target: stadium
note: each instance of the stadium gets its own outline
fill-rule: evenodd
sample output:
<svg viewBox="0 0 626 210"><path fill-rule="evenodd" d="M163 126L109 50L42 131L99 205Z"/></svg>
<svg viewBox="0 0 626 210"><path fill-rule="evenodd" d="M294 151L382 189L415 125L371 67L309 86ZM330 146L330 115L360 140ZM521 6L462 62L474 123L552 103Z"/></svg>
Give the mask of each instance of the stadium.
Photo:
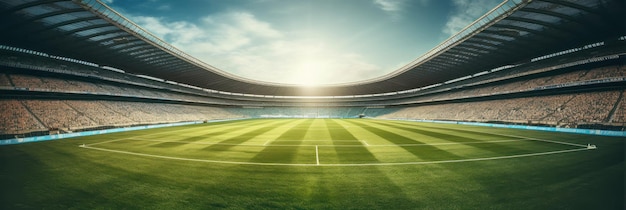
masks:
<svg viewBox="0 0 626 210"><path fill-rule="evenodd" d="M506 0L424 54L388 74L360 81L326 85L303 85L266 82L234 75L186 53L133 22L100 0L5 0L0 2L0 183L1 209L625 209L624 157L626 130L626 6L623 0Z"/></svg>

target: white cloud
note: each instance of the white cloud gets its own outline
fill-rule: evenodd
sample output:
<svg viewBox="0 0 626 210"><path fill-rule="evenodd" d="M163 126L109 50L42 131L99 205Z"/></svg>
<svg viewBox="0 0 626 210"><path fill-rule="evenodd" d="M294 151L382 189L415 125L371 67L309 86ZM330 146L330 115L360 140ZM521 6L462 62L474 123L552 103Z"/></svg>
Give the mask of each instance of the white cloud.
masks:
<svg viewBox="0 0 626 210"><path fill-rule="evenodd" d="M273 29L266 23L258 21L250 13L235 12L230 13L204 17L197 24L185 21L177 21L169 22L161 18L142 16L129 16L132 20L152 33L162 38L173 45L185 50L190 53L205 53L216 54L227 53L247 45L256 40L279 37L283 35L278 31Z"/></svg>
<svg viewBox="0 0 626 210"><path fill-rule="evenodd" d="M127 16L131 19L142 26L143 28L147 29L152 33L165 39L165 35L172 33L172 30L162 23L161 22L162 20L158 18L153 17L141 16Z"/></svg>
<svg viewBox="0 0 626 210"><path fill-rule="evenodd" d="M166 11L171 10L171 5L167 4L162 4L164 5L161 5L156 8L157 10Z"/></svg>
<svg viewBox="0 0 626 210"><path fill-rule="evenodd" d="M404 0L374 0L374 4L375 4L381 9L388 12L394 12L398 11L402 9L402 5L404 2Z"/></svg>
<svg viewBox="0 0 626 210"><path fill-rule="evenodd" d="M393 20L397 20L401 18L401 13L406 2L406 0L374 0L373 3L382 10L389 14Z"/></svg>
<svg viewBox="0 0 626 210"><path fill-rule="evenodd" d="M288 41L277 41L258 46L245 49L239 54L227 57L228 63L228 69L235 69L240 75L250 75L261 80L283 83L318 84L327 84L352 82L379 76L381 68L368 62L362 56L352 53L341 52L324 43L313 40L292 40Z"/></svg>
<svg viewBox="0 0 626 210"><path fill-rule="evenodd" d="M393 18L391 19L397 20L402 17L402 13L407 7L408 3L412 4L416 2L420 5L427 5L432 0L373 0L374 5L388 14Z"/></svg>
<svg viewBox="0 0 626 210"><path fill-rule="evenodd" d="M452 0L455 8L453 14L451 15L442 31L444 33L450 36L455 34L483 15L501 2L501 0Z"/></svg>
<svg viewBox="0 0 626 210"><path fill-rule="evenodd" d="M194 23L183 21L168 21L162 18L139 16L127 16L132 20L169 43L197 58L202 60L211 65L243 77L265 81L283 83L332 84L357 81L374 77L379 75L381 68L368 62L360 55L334 48L334 45L318 39L302 37L297 32L279 31L269 23L260 20L248 12L230 12L204 17Z"/></svg>

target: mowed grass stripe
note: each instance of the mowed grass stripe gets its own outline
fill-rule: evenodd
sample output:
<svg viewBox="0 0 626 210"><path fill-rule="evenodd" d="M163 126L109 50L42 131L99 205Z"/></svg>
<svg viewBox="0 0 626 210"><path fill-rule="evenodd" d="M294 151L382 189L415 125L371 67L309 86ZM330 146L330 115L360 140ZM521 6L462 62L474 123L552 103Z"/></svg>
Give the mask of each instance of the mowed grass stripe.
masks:
<svg viewBox="0 0 626 210"><path fill-rule="evenodd" d="M204 125L197 124L195 125L177 126L160 128L140 130L132 131L111 133L91 136L82 137L79 139L90 141L86 143L90 145L100 144L104 144L110 142L118 141L135 138L144 138L163 135L167 133L178 133L184 130L193 130L199 127L203 127L207 125ZM225 121L220 123L226 123ZM128 135L132 133L134 135Z"/></svg>
<svg viewBox="0 0 626 210"><path fill-rule="evenodd" d="M378 120L374 122L380 125L382 124L420 134L430 137L447 141L459 142L480 140L483 141L490 141L508 139L521 139L523 138L516 137L506 136L499 134L481 132L477 132L469 130L465 130L453 129L443 127L431 126L426 126L416 123L407 122L401 121L388 121Z"/></svg>
<svg viewBox="0 0 626 210"><path fill-rule="evenodd" d="M525 136L506 134L495 134L495 135L507 137L518 138L530 140L547 143L564 145L568 146L581 147L586 147L586 145L580 143L563 141L557 141L548 139ZM473 131L467 129L451 128L447 128L443 127L445 128L439 128L446 131L454 132L455 131L460 131L468 133L487 134L489 134L487 132Z"/></svg>
<svg viewBox="0 0 626 210"><path fill-rule="evenodd" d="M233 147L252 141L256 139L257 144L261 145L263 141L260 141L256 138L261 135L269 132L274 129L279 128L283 126L289 126L290 122L295 120L281 121L271 120L255 126L250 126L227 133L224 134L220 137L226 138L216 143L220 143L203 148L203 150L208 151L226 151Z"/></svg>
<svg viewBox="0 0 626 210"><path fill-rule="evenodd" d="M306 192L306 197L311 199L320 200L330 209L337 209L343 206L355 205L364 208L368 208L376 206L375 201L372 200L372 192L377 195L381 195L392 192L395 196L387 196L385 200L387 207L393 206L394 203L401 203L414 207L420 204L404 193L401 186L397 185L391 178L376 167L369 167L360 169L358 173L366 173L368 178L359 178L353 169L346 167L325 167L322 173L317 173L313 174L303 181L302 187L296 187L297 192ZM350 147L353 151L346 151L344 147L335 147L332 149L329 147L319 147L323 150L331 150L337 155L336 159L330 159L326 156L322 156L322 164L367 162L370 163L377 162L373 155L366 150L364 146L359 147ZM360 143L358 139L339 123L344 120L328 119L323 119L328 134L332 140L332 144L336 146L345 146L345 142L353 141L356 143ZM309 173L301 168L291 168L289 171L295 174L300 173ZM347 195L351 198L343 198Z"/></svg>
<svg viewBox="0 0 626 210"><path fill-rule="evenodd" d="M337 155L338 159L337 163L375 163L379 162L373 154L363 145L362 147L333 147ZM362 143L358 138L353 135L343 126L333 119L325 120L330 135L332 139L352 140L356 142ZM323 163L336 163L330 161L326 162ZM341 144L333 144L336 145L343 145Z"/></svg>
<svg viewBox="0 0 626 210"><path fill-rule="evenodd" d="M524 147L520 147L520 145L530 145L530 142L514 142L510 143L494 142L487 142L491 140L503 140L505 137L498 135L456 130L451 131L443 128L428 128L389 121L375 121L379 125L385 125L394 128L410 132L411 133L417 133L444 141L449 142L458 143L485 151L488 151L494 155L500 156L500 155L523 154L537 152L536 148L528 148L534 150L529 150ZM476 144L468 142L480 142L484 141L485 143ZM563 148L562 146L558 148L568 149L570 147ZM506 137L509 139L516 139L512 137ZM469 144L462 144L467 143Z"/></svg>
<svg viewBox="0 0 626 210"><path fill-rule="evenodd" d="M241 128L251 127L259 125L266 123L267 122L260 120L262 121L255 121L243 122L240 124L223 124L215 126L211 125L206 127L200 127L194 130L188 130L171 135L162 136L156 139L165 140L168 142L159 143L152 146L165 148L179 146L182 144L186 144L194 142L205 143L211 143L216 142L222 139L221 135L227 134L243 129ZM133 138L133 140L142 140L142 138Z"/></svg>
<svg viewBox="0 0 626 210"><path fill-rule="evenodd" d="M531 140L544 141L547 143L554 140L551 132L538 131L514 129L490 127L472 125L450 124L433 123L423 122L400 121L396 120L385 120L407 125L409 126L414 125L427 128L448 130L444 132L456 132L473 133L477 135L489 135L500 136L503 138L517 138ZM589 143L587 135L577 136L575 135L569 136L570 135L559 138L561 139L551 143L560 144L573 144L570 146L581 146Z"/></svg>
<svg viewBox="0 0 626 210"><path fill-rule="evenodd" d="M523 136L528 136L559 141L587 141L598 144L600 149L551 155L471 162L415 165L342 167L309 165L304 167L259 165L239 165L193 161L185 161L108 152L81 148L76 145L110 140L111 136L105 135L5 146L0 147L0 158L4 164L0 169L1 209L299 209L533 209L623 209L624 139L600 136L485 128L475 128L480 131ZM401 147L385 147L363 146L380 162L398 162L406 159L415 160L414 155ZM358 140L388 142L367 129L355 125L350 121L363 122L368 120L346 120L332 119ZM302 121L276 120L288 123L257 135L276 138ZM118 133L115 138L127 138L150 133L143 131ZM211 127L206 124L179 127L182 136L188 128ZM473 130L472 126L446 125L442 127ZM237 158L254 156L259 152L250 150L250 154L232 154ZM135 141L121 141L114 143L130 148ZM173 130L168 128L149 130L156 133ZM333 139L331 123L327 123L326 128ZM175 156L184 156L187 151L181 150ZM226 153L203 151L212 154L231 155ZM344 140L349 140L349 135L339 135ZM340 162L351 158L338 156ZM224 152L238 150L238 145ZM551 144L543 142L534 142L538 145ZM481 151L475 148L467 147L472 151ZM243 144L255 142L255 138ZM160 148L165 151L171 148Z"/></svg>
<svg viewBox="0 0 626 210"><path fill-rule="evenodd" d="M328 147L318 147L318 145L333 145L337 142L334 142L332 136L329 131L328 124L326 119L314 119L312 124L310 128L306 133L304 140L307 141L306 143L315 144L316 156L316 164L336 163L338 158L336 151ZM346 140L337 139L341 142L345 142ZM314 141L310 143L309 141Z"/></svg>
<svg viewBox="0 0 626 210"><path fill-rule="evenodd" d="M275 120L267 120L260 124L241 130L237 130L225 135L230 136L229 139L221 141L216 144L208 146L202 146L201 150L194 149L199 155L210 153L210 156L204 157L212 160L225 161L248 162L266 147L263 144L266 138L272 139L288 130L292 128L295 123L303 121L304 120L291 119L279 121ZM265 136L262 139L261 136Z"/></svg>
<svg viewBox="0 0 626 210"><path fill-rule="evenodd" d="M235 120L233 121L224 121L205 124L200 124L181 126L166 127L162 128L141 130L114 133L83 137L80 139L89 140L94 139L94 142L89 142L88 145L104 144L110 142L129 140L156 139L168 139L168 141L174 141L185 135L193 132L195 136L198 131L206 131L208 127L213 128L222 128L226 129L231 128L235 125L244 125L250 123L260 123L255 120Z"/></svg>
<svg viewBox="0 0 626 210"><path fill-rule="evenodd" d="M175 130L170 130L162 131L159 129L155 129L155 132L151 135L141 135L136 137L132 137L124 139L124 141L118 141L106 144L106 146L114 146L118 144L123 145L127 143L134 146L135 147L148 147L167 148L171 148L181 146L188 143L186 142L178 142L183 140L175 137L189 133L206 132L208 136L201 136L202 140L206 140L209 136L216 137L211 135L211 128L215 128L216 126L209 124L204 125L206 126L193 126L190 128L183 128L177 131ZM238 130L236 128L239 127L239 123L229 123L225 124L219 124L218 128L229 130ZM260 124L260 122L250 121L240 122L244 124ZM134 141L133 143L128 143L128 141ZM103 145L97 145L101 147L105 145ZM214 132L219 133L219 130ZM200 140L199 138L194 140ZM231 126L235 127L234 129Z"/></svg>
<svg viewBox="0 0 626 210"><path fill-rule="evenodd" d="M505 135L476 132L469 130L448 129L435 127L426 127L417 125L411 126L405 123L396 123L392 121L374 121L378 127L383 127L388 126L387 130L392 130L392 128L399 129L410 132L415 132L448 142L459 143L459 145L433 145L459 155L470 158L483 158L497 156L520 155L534 153L540 153L580 148L570 145L528 140L521 137L516 137ZM513 140L517 139L521 141L501 142L491 142L496 136L500 139L508 138ZM484 135L487 140L483 140L479 135ZM469 149L465 147L472 147L475 149ZM482 141L484 143L473 143Z"/></svg>
<svg viewBox="0 0 626 210"><path fill-rule="evenodd" d="M251 123L246 123L242 126L238 124L231 124L234 128L231 132L223 133L222 136L213 136L214 139L207 142L196 142L192 143L178 142L158 142L161 141L168 141L168 139L163 139L117 142L107 145L102 148L125 151L172 157L204 159L210 160L244 162L263 149L261 146L239 146L241 145L254 144L248 141L253 141L255 137L278 129L278 133L283 133L280 129L285 130L290 128L293 121L303 121L294 119L280 121L267 119L256 120ZM163 144L175 145L175 147L165 147L159 146ZM206 130L212 126L206 126ZM279 135L275 133L271 137ZM261 144L259 141L255 144Z"/></svg>
<svg viewBox="0 0 626 210"><path fill-rule="evenodd" d="M481 139L486 141L502 139L529 139L523 136L500 133L500 131L505 131L500 128L491 128L480 126L465 125L447 124L438 124L417 122L395 121L381 121L381 123L391 123L408 127L415 127L419 128L447 134L464 136L468 138ZM508 130L513 130L511 129L505 129Z"/></svg>
<svg viewBox="0 0 626 210"><path fill-rule="evenodd" d="M236 123L221 124L216 131L206 131L216 127L209 124L204 127L191 126L195 131L183 127L180 132L200 131L205 134L192 141L170 141L168 137L177 135L174 131L157 132L161 137L147 138L143 135L140 139L109 142L101 145L99 148L172 157L238 162L256 161L269 156L261 163L277 163L310 164L320 158L322 164L362 164L446 161L451 160L476 159L556 151L572 149L570 145L564 145L530 141L526 140L517 142L487 142L475 137L469 138L462 135L462 131L450 132L456 134L438 133L436 128L426 128L388 121L376 121L364 119L336 120L324 119L262 119L253 121L241 121L242 124ZM421 138L428 137L432 143L418 141L415 136ZM315 145L321 145L316 152Z"/></svg>
<svg viewBox="0 0 626 210"><path fill-rule="evenodd" d="M400 147L410 153L418 159L415 161L430 161L451 160L455 160L466 159L466 157L456 155L446 150L444 150L435 146L425 144L424 146L418 147ZM367 131L375 134L381 138L398 145L405 144L424 144L424 142L418 141L402 135L397 134L386 129L382 129L386 126L381 126L382 128L377 127L372 121L363 121L351 120L349 122L355 125L365 128ZM464 145L454 145L451 147L461 147ZM406 161L409 162L416 162L414 161Z"/></svg>
<svg viewBox="0 0 626 210"><path fill-rule="evenodd" d="M560 140L553 140L549 137L542 137L551 132L532 131L528 130L523 130L523 135L520 135L520 130L513 129L499 128L490 128L486 129L482 126L464 125L451 126L444 124L433 124L435 125L422 124L423 127L431 128L441 130L444 132L457 132L468 133L468 135L474 134L479 135L486 135L501 136L504 138L516 138L538 142L543 143L560 145L562 148L577 147L581 147L585 148L587 146L586 143L590 142L585 140L588 138L569 138ZM535 135L540 134L540 137ZM581 136L585 137L585 135Z"/></svg>
<svg viewBox="0 0 626 210"><path fill-rule="evenodd" d="M242 129L237 125L238 129L228 133L230 138L217 142L223 144L196 144L173 142L165 142L168 144L173 144L177 146L165 148L158 146L164 142L146 141L120 141L107 144L103 146L97 145L100 148L110 149L147 154L173 157L199 159L222 161L227 161L244 162L263 149L263 147L257 146L253 147L247 146L239 146L253 139L258 135L271 131L272 129L279 128L284 125L288 125L292 120L287 121L261 120L261 123L255 123L254 126L247 126Z"/></svg>
<svg viewBox="0 0 626 210"><path fill-rule="evenodd" d="M276 140L295 140L294 146L289 147L279 146L271 146L282 143L278 142L271 142L252 158L248 162L269 163L285 163L308 164L316 164L316 158L315 147L310 146L304 147L299 147L297 146L303 142L298 140L303 140L309 128L313 123L313 119L306 119L301 121L300 121L294 126L277 137Z"/></svg>
<svg viewBox="0 0 626 210"><path fill-rule="evenodd" d="M388 163L399 162L412 162L420 160L416 159L413 154L404 149L400 147L395 146L389 147L378 147L364 146L368 151L371 154L380 162ZM361 140L364 144L366 142L369 144L373 143L378 144L384 144L391 145L391 143L383 139L379 136L374 133L370 132L364 128L351 123L349 123L353 120L348 119L344 120L336 120L336 122L344 128L352 135L357 139Z"/></svg>

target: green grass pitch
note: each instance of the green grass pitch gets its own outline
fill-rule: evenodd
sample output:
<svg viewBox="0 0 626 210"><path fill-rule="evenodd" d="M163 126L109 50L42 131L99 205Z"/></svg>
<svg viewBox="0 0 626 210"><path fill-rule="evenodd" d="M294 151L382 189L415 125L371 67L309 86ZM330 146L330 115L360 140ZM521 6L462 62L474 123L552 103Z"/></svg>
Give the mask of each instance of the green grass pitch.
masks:
<svg viewBox="0 0 626 210"><path fill-rule="evenodd" d="M624 138L608 137L457 125L362 119L255 119L154 129L0 147L0 209L327 209L624 209ZM587 144L597 145L597 149L588 149Z"/></svg>

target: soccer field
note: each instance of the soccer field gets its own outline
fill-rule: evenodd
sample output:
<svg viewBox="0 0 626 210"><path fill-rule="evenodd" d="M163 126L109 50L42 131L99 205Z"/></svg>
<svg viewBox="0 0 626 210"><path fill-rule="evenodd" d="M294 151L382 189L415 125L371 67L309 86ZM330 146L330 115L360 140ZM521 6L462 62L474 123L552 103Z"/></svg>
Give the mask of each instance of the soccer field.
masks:
<svg viewBox="0 0 626 210"><path fill-rule="evenodd" d="M255 119L154 129L0 147L0 155L3 165L0 175L2 190L2 209L36 208L121 209L209 209L218 208L241 209L451 209L624 209L624 138L609 137L443 124L361 119ZM595 149L587 144L597 145Z"/></svg>

